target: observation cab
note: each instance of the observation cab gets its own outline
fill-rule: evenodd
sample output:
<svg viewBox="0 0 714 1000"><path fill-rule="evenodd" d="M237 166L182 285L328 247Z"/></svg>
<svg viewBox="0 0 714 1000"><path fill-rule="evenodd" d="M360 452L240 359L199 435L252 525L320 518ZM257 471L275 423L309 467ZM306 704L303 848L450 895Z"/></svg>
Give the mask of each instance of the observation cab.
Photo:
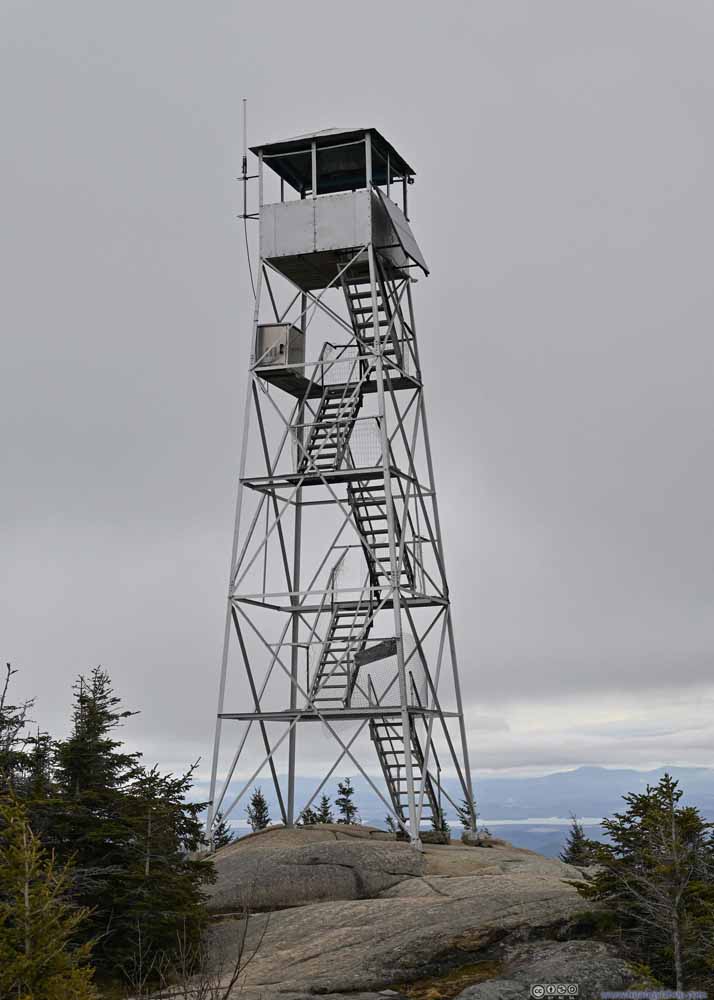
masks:
<svg viewBox="0 0 714 1000"><path fill-rule="evenodd" d="M371 244L379 261L380 281L390 283L407 278L413 269L429 272L408 220L408 189L414 180L414 170L376 128L344 130L330 129L251 148L259 160L260 192L265 165L279 176L281 201L266 204L260 201L260 259L287 279L299 293L322 295L327 288L344 286L348 307L367 308L352 301L346 283L368 287L370 280L368 248ZM309 382L302 370L305 360L305 324L271 323L258 325L255 353L260 376L295 396L303 395ZM318 387L307 388L308 396L318 395Z"/></svg>

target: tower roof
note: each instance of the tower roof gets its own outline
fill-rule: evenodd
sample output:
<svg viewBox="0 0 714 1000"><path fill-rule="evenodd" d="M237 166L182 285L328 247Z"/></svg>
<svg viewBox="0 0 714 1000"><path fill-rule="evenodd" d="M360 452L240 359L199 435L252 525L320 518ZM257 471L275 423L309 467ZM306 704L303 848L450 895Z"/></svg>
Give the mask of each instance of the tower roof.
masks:
<svg viewBox="0 0 714 1000"><path fill-rule="evenodd" d="M389 180L414 176L414 171L389 142L375 128L338 129L330 128L278 141L250 147L254 154L262 152L264 160L284 181L298 191L310 189L312 184L311 145L314 140L318 153L318 190L322 193L342 191L364 186L365 154L361 141L370 133L373 154L372 175L375 183L385 185L389 172Z"/></svg>

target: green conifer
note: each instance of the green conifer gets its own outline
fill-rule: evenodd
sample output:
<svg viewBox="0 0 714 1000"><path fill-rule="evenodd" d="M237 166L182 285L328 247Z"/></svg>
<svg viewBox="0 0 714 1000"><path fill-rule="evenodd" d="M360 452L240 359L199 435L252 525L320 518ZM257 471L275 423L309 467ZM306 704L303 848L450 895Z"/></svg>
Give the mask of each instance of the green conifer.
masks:
<svg viewBox="0 0 714 1000"><path fill-rule="evenodd" d="M473 830L474 823L471 810L467 799L462 799L462 804L456 808L457 815L464 831L468 832Z"/></svg>
<svg viewBox="0 0 714 1000"><path fill-rule="evenodd" d="M92 957L101 980L115 980L131 960L132 936L139 926L147 953L169 959L180 931L196 941L203 925L202 886L216 878L212 863L197 860L196 854L204 843L200 815L204 804L187 801L193 770L178 777L143 768L139 753L127 753L114 731L133 713L123 709L106 672L98 668L76 684L72 731L67 739L56 744L52 796L42 803L44 841L64 861L74 858L73 891L78 903L91 911L81 930L86 937L97 938Z"/></svg>
<svg viewBox="0 0 714 1000"><path fill-rule="evenodd" d="M28 738L26 730L28 719L28 713L34 702L30 700L14 705L10 700L10 683L17 671L12 669L11 664L7 662L5 674L0 691L0 791L11 788L20 793L22 788L22 780L27 763L26 749Z"/></svg>
<svg viewBox="0 0 714 1000"><path fill-rule="evenodd" d="M256 832L267 828L271 821L268 808L267 802L259 785L253 792L247 810L248 819L252 830Z"/></svg>
<svg viewBox="0 0 714 1000"><path fill-rule="evenodd" d="M125 944L138 926L148 954L170 960L174 955L179 930L184 946L198 948L206 920L203 886L214 878L213 866L202 857L203 829L200 816L204 804L186 801L192 785L194 767L182 775L163 775L155 768L138 774L129 789L125 806L128 824L132 831L127 853L127 868L122 881L116 883L113 951L115 964L125 965L129 957Z"/></svg>
<svg viewBox="0 0 714 1000"><path fill-rule="evenodd" d="M337 822L343 824L348 824L355 823L359 818L357 808L353 802L354 790L350 778L346 778L338 784L338 795L335 800L335 805L338 809L339 815Z"/></svg>
<svg viewBox="0 0 714 1000"><path fill-rule="evenodd" d="M92 944L75 945L75 941L87 916L86 910L72 906L67 899L71 878L70 868L58 867L42 848L38 839L29 827L25 810L18 800L5 796L0 804L0 966L0 996L22 1000L92 1000L97 996L92 983L93 972L88 964Z"/></svg>
<svg viewBox="0 0 714 1000"><path fill-rule="evenodd" d="M564 848L559 857L564 863L582 867L590 864L592 856L592 844L585 835L582 825L578 821L576 816L571 813L571 825Z"/></svg>
<svg viewBox="0 0 714 1000"><path fill-rule="evenodd" d="M216 817L216 821L211 836L211 843L213 850L217 850L228 845L236 840L236 835L221 813L219 812Z"/></svg>
<svg viewBox="0 0 714 1000"><path fill-rule="evenodd" d="M446 819L446 816L443 808L439 807L437 813L432 816L431 822L433 831L445 834L450 834L450 827Z"/></svg>
<svg viewBox="0 0 714 1000"><path fill-rule="evenodd" d="M626 811L604 820L602 826L608 837L608 842L593 844L592 853L595 869L591 880L572 883L584 898L604 903L609 917L618 929L621 941L634 960L649 967L656 977L668 986L683 990L710 983L714 934L714 824L704 821L696 807L679 805L682 795L677 782L666 773L656 786L647 786L646 792L625 795Z"/></svg>
<svg viewBox="0 0 714 1000"><path fill-rule="evenodd" d="M310 826L318 823L317 812L310 807L306 807L301 813L298 821L298 825L305 826Z"/></svg>
<svg viewBox="0 0 714 1000"><path fill-rule="evenodd" d="M334 819L331 807L331 803L329 797L324 793L321 798L319 806L316 813L316 823L323 824L333 823Z"/></svg>

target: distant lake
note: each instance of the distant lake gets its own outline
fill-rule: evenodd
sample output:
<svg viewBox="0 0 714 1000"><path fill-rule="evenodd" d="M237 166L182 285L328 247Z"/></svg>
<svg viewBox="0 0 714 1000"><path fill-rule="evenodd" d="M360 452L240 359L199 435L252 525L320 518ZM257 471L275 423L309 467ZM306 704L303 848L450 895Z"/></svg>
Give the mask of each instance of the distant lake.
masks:
<svg viewBox="0 0 714 1000"><path fill-rule="evenodd" d="M571 817L539 817L523 819L488 819L479 817L479 825L487 825L512 826L521 825L558 826L570 826L572 821ZM577 821L584 826L600 825L602 821L602 817L577 817Z"/></svg>

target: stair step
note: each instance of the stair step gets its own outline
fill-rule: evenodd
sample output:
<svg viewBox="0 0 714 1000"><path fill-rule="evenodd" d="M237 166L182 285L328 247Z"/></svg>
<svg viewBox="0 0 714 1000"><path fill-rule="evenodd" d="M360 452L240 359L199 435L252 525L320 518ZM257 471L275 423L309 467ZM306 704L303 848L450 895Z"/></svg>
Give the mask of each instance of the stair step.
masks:
<svg viewBox="0 0 714 1000"><path fill-rule="evenodd" d="M375 324L371 319L370 321L356 324L356 328L360 330L372 329L376 325L380 327L385 327L390 325L391 320L385 316L386 317L379 316L377 324Z"/></svg>

